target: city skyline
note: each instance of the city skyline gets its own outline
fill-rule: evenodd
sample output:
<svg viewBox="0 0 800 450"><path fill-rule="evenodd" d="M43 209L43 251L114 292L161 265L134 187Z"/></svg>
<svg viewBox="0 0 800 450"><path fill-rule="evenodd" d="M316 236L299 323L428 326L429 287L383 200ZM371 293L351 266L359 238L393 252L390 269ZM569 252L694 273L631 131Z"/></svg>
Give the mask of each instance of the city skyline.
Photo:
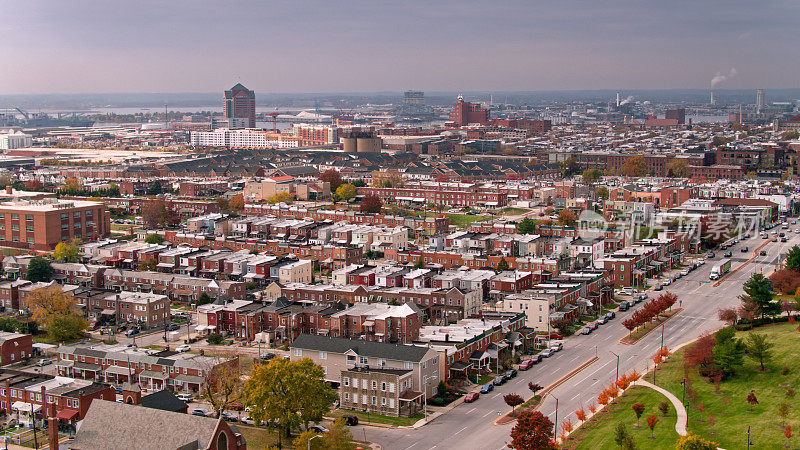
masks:
<svg viewBox="0 0 800 450"><path fill-rule="evenodd" d="M384 92L410 88L431 91L530 91L608 89L711 89L778 89L795 87L800 63L789 57L800 33L794 25L800 17L800 5L785 1L692 3L680 1L658 6L621 1L602 5L574 3L557 5L510 2L488 8L483 4L457 2L387 4L352 2L345 7L320 2L260 4L247 2L233 6L190 2L118 4L8 2L3 9L13 19L0 26L5 61L15 61L15 70L0 71L0 94L183 92L216 92L239 81L257 92Z"/></svg>

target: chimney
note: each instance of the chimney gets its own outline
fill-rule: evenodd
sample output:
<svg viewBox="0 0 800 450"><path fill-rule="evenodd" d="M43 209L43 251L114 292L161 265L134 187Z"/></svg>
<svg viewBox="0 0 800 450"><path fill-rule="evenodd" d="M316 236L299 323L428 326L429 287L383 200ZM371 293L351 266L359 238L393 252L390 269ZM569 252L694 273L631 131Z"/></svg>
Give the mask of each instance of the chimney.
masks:
<svg viewBox="0 0 800 450"><path fill-rule="evenodd" d="M53 403L49 404L45 403L45 409L43 410L48 417L47 419L48 425L48 430L49 450L59 450L58 424L58 418L56 417L55 404Z"/></svg>
<svg viewBox="0 0 800 450"><path fill-rule="evenodd" d="M10 186L6 186L6 193L10 195L13 193L13 187L9 185Z"/></svg>
<svg viewBox="0 0 800 450"><path fill-rule="evenodd" d="M616 106L619 107L620 105L620 94L618 91L616 94Z"/></svg>

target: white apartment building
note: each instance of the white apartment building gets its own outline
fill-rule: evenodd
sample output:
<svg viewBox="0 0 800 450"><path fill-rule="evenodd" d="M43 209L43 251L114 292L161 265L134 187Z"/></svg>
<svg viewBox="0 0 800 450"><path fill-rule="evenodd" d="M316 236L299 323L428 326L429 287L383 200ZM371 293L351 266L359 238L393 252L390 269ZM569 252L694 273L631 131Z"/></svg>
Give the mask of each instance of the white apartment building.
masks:
<svg viewBox="0 0 800 450"><path fill-rule="evenodd" d="M31 147L32 143L32 136L18 131L8 131L10 132L0 133L0 149L3 150Z"/></svg>
<svg viewBox="0 0 800 450"><path fill-rule="evenodd" d="M225 129L219 129L214 131L192 132L190 136L190 144L198 146L217 147L246 148L297 148L299 141L296 137L282 135L282 134L255 129L241 129L237 130Z"/></svg>

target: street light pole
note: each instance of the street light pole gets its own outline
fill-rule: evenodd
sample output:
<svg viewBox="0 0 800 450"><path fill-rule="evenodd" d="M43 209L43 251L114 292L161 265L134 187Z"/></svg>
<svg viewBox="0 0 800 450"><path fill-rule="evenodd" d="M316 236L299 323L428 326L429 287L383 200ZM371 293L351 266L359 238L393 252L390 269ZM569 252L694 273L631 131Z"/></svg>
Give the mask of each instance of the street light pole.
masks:
<svg viewBox="0 0 800 450"><path fill-rule="evenodd" d="M617 358L616 367L616 372L615 381L618 381L619 379L619 364L620 356L613 352L609 352L612 353Z"/></svg>
<svg viewBox="0 0 800 450"><path fill-rule="evenodd" d="M315 435L311 437L310 437L307 442L307 449L310 450L311 448L311 441L316 438L320 438L324 436L320 435Z"/></svg>
<svg viewBox="0 0 800 450"><path fill-rule="evenodd" d="M557 435L557 430L558 426L557 422L558 412L558 405L559 401L557 397L554 397L556 400L555 414L554 427L554 435Z"/></svg>

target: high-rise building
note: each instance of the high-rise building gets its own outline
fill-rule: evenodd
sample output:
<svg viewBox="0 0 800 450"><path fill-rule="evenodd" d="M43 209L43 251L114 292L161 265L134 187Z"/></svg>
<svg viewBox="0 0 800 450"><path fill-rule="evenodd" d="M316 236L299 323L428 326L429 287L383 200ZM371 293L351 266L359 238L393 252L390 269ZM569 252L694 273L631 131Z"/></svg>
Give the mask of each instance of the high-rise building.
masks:
<svg viewBox="0 0 800 450"><path fill-rule="evenodd" d="M489 123L489 111L481 107L480 104L476 103L465 102L460 94L459 96L453 110L449 111L449 117L450 121L454 122L456 126L464 126L470 124L478 124L485 125Z"/></svg>
<svg viewBox="0 0 800 450"><path fill-rule="evenodd" d="M224 92L223 109L223 118L228 119L243 118L247 119L249 128L255 128L256 124L255 115L255 95L254 91L248 89L238 82L234 87Z"/></svg>
<svg viewBox="0 0 800 450"><path fill-rule="evenodd" d="M765 94L763 90L759 89L758 89L756 93L756 109L759 114L762 112L766 105L765 100Z"/></svg>
<svg viewBox="0 0 800 450"><path fill-rule="evenodd" d="M415 106L425 106L424 91L405 91L404 96L404 102L403 100L404 105Z"/></svg>
<svg viewBox="0 0 800 450"><path fill-rule="evenodd" d="M665 116L666 119L676 119L678 124L685 124L685 108L678 108L676 109L671 109L666 111Z"/></svg>

